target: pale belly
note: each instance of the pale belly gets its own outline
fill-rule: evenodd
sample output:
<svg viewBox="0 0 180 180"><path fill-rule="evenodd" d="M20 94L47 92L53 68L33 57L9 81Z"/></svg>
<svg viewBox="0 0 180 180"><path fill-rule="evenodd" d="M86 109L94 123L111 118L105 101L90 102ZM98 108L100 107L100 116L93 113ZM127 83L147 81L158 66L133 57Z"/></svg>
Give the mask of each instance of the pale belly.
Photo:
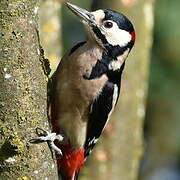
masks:
<svg viewBox="0 0 180 180"><path fill-rule="evenodd" d="M102 76L101 78L94 80L86 80L82 79L79 83L80 84L74 84L77 82L70 80L72 81L65 81L61 82L61 85L59 89L59 114L57 121L59 127L68 139L71 145L75 148L79 148L83 147L86 137L87 124L91 106L93 102L98 96L101 92L101 90L107 80L107 76ZM67 83L62 83L65 82Z"/></svg>

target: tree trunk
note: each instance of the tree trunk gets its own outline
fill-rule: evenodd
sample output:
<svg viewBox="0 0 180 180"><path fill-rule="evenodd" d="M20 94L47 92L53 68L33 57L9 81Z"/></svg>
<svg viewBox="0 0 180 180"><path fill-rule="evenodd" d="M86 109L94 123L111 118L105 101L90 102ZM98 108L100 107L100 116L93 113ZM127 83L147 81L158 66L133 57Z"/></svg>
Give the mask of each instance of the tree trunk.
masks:
<svg viewBox="0 0 180 180"><path fill-rule="evenodd" d="M100 140L91 157L89 157L87 164L89 165L82 174L82 180L94 179L97 180L133 180L137 179L138 173L139 165L143 152L143 123L145 112L145 106L148 84L149 62L152 40L153 16L153 0L144 1L142 0L113 0L109 1L99 0L93 2L93 9L105 8L109 9L113 9L127 15L134 25L136 32L136 42L134 47L127 60L122 81L121 94L119 98L119 102L106 128L103 136Z"/></svg>
<svg viewBox="0 0 180 180"><path fill-rule="evenodd" d="M48 147L46 143L36 145L28 143L30 139L36 136L35 132L35 128L38 127L49 130L47 115L47 78L43 71L43 54L41 54L40 46L38 40L38 34L36 30L37 24L37 15L38 5L36 0L30 0L12 1L1 0L0 3L0 179L5 180L11 180L19 179L17 180L42 179L56 179L56 167L53 161Z"/></svg>

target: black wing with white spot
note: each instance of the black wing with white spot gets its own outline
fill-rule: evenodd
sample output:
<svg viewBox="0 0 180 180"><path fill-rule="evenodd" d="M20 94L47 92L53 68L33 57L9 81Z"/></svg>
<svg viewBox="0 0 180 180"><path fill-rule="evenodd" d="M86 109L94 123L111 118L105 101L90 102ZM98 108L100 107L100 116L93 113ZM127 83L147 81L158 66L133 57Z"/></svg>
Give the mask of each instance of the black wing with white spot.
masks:
<svg viewBox="0 0 180 180"><path fill-rule="evenodd" d="M109 81L107 81L107 82L103 89L101 93L93 104L92 107L91 113L90 113L87 131L86 141L84 146L85 150L85 157L88 156L95 145L105 126L113 109L118 97L119 90L117 85Z"/></svg>

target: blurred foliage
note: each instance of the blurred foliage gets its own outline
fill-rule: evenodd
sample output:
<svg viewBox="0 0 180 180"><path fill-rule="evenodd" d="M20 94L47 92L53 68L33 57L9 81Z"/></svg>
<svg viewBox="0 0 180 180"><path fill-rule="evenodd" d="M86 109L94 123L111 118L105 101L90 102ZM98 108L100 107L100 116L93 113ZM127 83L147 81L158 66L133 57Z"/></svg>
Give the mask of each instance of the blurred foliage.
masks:
<svg viewBox="0 0 180 180"><path fill-rule="evenodd" d="M180 103L180 48L179 44L180 40L180 24L178 19L180 16L180 0L157 0L155 8L155 18L154 43L152 53L152 59L150 73L150 83L145 127L145 132L147 143L146 148L146 152L141 171L141 179L146 180L180 180L180 109L179 111Z"/></svg>
<svg viewBox="0 0 180 180"><path fill-rule="evenodd" d="M63 27L62 31L63 35L63 43L64 52L65 52L75 45L79 42L81 42L85 40L86 39L86 35L85 34L83 25L79 20L79 18L73 15L73 14L67 7L63 6L62 9L62 21ZM71 2L73 3L80 7L87 9L90 9L91 4L91 0L76 0L75 2Z"/></svg>
<svg viewBox="0 0 180 180"><path fill-rule="evenodd" d="M62 37L61 28L61 24L59 21L60 16L59 15L61 11L61 4L56 0L45 0L47 1L41 0L40 7L39 16L40 24L40 36L41 44L45 51L45 55L49 60L51 64L51 74L54 72L60 60L62 49L61 50L62 44L60 43L62 43L61 39Z"/></svg>

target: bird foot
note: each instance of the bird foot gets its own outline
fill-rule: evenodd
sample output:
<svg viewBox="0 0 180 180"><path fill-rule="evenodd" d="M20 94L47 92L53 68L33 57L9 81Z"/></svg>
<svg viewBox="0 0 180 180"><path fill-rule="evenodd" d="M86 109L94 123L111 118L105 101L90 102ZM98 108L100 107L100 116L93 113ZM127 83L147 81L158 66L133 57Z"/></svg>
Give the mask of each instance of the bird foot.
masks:
<svg viewBox="0 0 180 180"><path fill-rule="evenodd" d="M49 147L50 147L50 149L54 150L57 154L62 155L62 151L55 145L54 141L57 140L60 142L61 142L65 139L64 138L62 135L54 133L49 132L40 128L36 128L36 132L39 137L31 139L30 142L31 143L37 144L40 143L47 142Z"/></svg>

